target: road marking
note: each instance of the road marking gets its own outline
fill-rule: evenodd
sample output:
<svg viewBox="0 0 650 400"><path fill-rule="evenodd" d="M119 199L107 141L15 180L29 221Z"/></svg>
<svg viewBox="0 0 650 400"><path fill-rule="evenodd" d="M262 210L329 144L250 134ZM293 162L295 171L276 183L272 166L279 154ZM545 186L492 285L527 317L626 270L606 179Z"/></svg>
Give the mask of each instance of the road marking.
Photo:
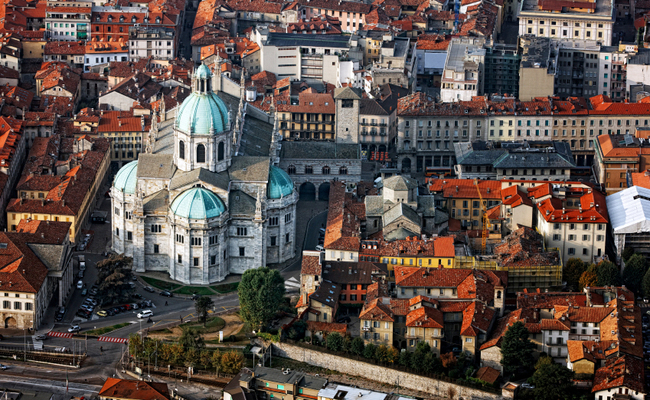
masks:
<svg viewBox="0 0 650 400"><path fill-rule="evenodd" d="M64 332L59 332L51 331L46 334L51 337L72 338L73 336L73 334L72 333Z"/></svg>
<svg viewBox="0 0 650 400"><path fill-rule="evenodd" d="M119 338L104 336L100 336L98 339L98 341L104 342L115 343L124 343L128 342L128 339L124 338Z"/></svg>

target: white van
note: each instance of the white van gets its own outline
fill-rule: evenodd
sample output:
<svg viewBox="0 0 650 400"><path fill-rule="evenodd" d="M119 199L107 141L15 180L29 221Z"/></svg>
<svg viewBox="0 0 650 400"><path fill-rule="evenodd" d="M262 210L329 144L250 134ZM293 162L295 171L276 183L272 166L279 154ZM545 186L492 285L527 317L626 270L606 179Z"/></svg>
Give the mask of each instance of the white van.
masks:
<svg viewBox="0 0 650 400"><path fill-rule="evenodd" d="M320 251L321 252L325 251L324 247L321 245L317 245L315 248L316 251Z"/></svg>
<svg viewBox="0 0 650 400"><path fill-rule="evenodd" d="M83 255L79 255L78 258L80 271L85 271L86 269L85 256Z"/></svg>
<svg viewBox="0 0 650 400"><path fill-rule="evenodd" d="M152 311L150 310L144 310L137 314L137 318L143 319L141 318L146 318L150 317L154 315Z"/></svg>

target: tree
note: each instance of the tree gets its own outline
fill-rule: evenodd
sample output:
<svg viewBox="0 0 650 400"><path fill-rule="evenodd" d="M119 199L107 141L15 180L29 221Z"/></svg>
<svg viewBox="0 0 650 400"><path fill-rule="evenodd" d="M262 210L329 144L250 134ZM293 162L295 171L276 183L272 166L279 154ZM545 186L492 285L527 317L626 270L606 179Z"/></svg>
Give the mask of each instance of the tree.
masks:
<svg viewBox="0 0 650 400"><path fill-rule="evenodd" d="M216 376L220 375L219 374L219 370L221 366L222 354L219 350L214 350L212 354L212 359L211 361L212 367L216 369Z"/></svg>
<svg viewBox="0 0 650 400"><path fill-rule="evenodd" d="M365 346L363 356L368 359L374 359L375 351L376 346L374 344L370 343L366 345Z"/></svg>
<svg viewBox="0 0 650 400"><path fill-rule="evenodd" d="M387 363L388 361L388 347L382 344L376 347L374 357L377 362L383 363Z"/></svg>
<svg viewBox="0 0 650 400"><path fill-rule="evenodd" d="M341 351L343 348L344 342L344 338L338 332L334 332L329 334L326 338L326 346L329 350L334 351Z"/></svg>
<svg viewBox="0 0 650 400"><path fill-rule="evenodd" d="M645 297L650 297L650 270L648 270L645 274L643 278L642 285L642 290Z"/></svg>
<svg viewBox="0 0 650 400"><path fill-rule="evenodd" d="M411 363L411 353L403 349L400 353L399 360L399 364L404 367L410 367Z"/></svg>
<svg viewBox="0 0 650 400"><path fill-rule="evenodd" d="M411 363L410 367L418 373L423 371L425 359L425 353L421 351L416 351L411 355L411 359L410 362Z"/></svg>
<svg viewBox="0 0 650 400"><path fill-rule="evenodd" d="M121 255L112 255L112 256L97 263L98 276L97 281L99 282L97 298L102 300L102 304L113 304L128 301L134 289L130 285L132 274L132 258Z"/></svg>
<svg viewBox="0 0 650 400"><path fill-rule="evenodd" d="M174 365L178 365L182 363L184 361L184 357L185 351L182 345L178 343L175 343L170 346L170 358L169 360L170 364Z"/></svg>
<svg viewBox="0 0 650 400"><path fill-rule="evenodd" d="M581 259L577 258L570 258L567 262L563 270L563 280L567 282L567 286L568 286L575 290L579 287L579 282L580 278L587 268L585 264Z"/></svg>
<svg viewBox="0 0 650 400"><path fill-rule="evenodd" d="M200 353L199 357L199 361L202 366L206 369L210 368L212 365L212 354L213 353L208 350L202 350Z"/></svg>
<svg viewBox="0 0 650 400"><path fill-rule="evenodd" d="M625 247L621 255L623 260L627 263L629 258L635 254L634 249L630 247Z"/></svg>
<svg viewBox="0 0 650 400"><path fill-rule="evenodd" d="M503 339L501 349L501 363L506 374L511 374L521 370L527 370L533 363L533 351L535 346L530 340L528 331L523 322L519 321L511 325L506 332Z"/></svg>
<svg viewBox="0 0 650 400"><path fill-rule="evenodd" d="M441 357L442 366L447 369L452 369L456 366L457 362L457 359L453 353L454 352L450 352L448 353L442 354Z"/></svg>
<svg viewBox="0 0 650 400"><path fill-rule="evenodd" d="M587 269L581 276L579 282L579 290L582 291L586 287L592 287L597 285L598 278L596 272L596 264L591 264Z"/></svg>
<svg viewBox="0 0 650 400"><path fill-rule="evenodd" d="M645 258L639 254L634 254L626 261L624 271L623 269L622 278L623 284L635 293L640 294L643 279L646 272L647 266Z"/></svg>
<svg viewBox="0 0 650 400"><path fill-rule="evenodd" d="M221 359L221 367L223 372L227 374L235 374L239 372L243 366L244 357L241 353L234 351L229 351L222 354Z"/></svg>
<svg viewBox="0 0 650 400"><path fill-rule="evenodd" d="M136 359L136 361L142 357L144 348L142 338L138 333L134 333L129 336L128 344L129 348L129 354Z"/></svg>
<svg viewBox="0 0 650 400"><path fill-rule="evenodd" d="M392 346L391 345L388 349L387 354L387 361L392 364L393 364L399 360L400 353L398 349Z"/></svg>
<svg viewBox="0 0 650 400"><path fill-rule="evenodd" d="M278 271L264 267L255 269L247 270L242 276L241 281L238 287L238 293L240 305L240 314L244 321L248 322L252 329L259 330L265 327L276 313L283 301L283 297L285 293L284 280Z"/></svg>
<svg viewBox="0 0 650 400"><path fill-rule="evenodd" d="M535 366L535 370L537 370L543 366L547 365L548 364L553 364L553 360L552 357L546 356L540 356Z"/></svg>
<svg viewBox="0 0 650 400"><path fill-rule="evenodd" d="M184 328L178 343L182 346L184 351L188 351L190 349L198 350L202 350L205 346L202 336L196 330L192 328Z"/></svg>
<svg viewBox="0 0 650 400"><path fill-rule="evenodd" d="M554 400L568 398L567 393L571 392L573 388L573 380L574 372L559 364L550 363L545 363L537 369L530 380L535 386L535 399L544 400Z"/></svg>
<svg viewBox="0 0 650 400"><path fill-rule="evenodd" d="M202 296L195 301L195 309L199 318L199 320L203 322L204 327L205 327L207 320L208 311L212 308L214 304L212 299L207 296Z"/></svg>
<svg viewBox="0 0 650 400"><path fill-rule="evenodd" d="M619 268L613 263L609 261L603 261L598 264L596 273L598 277L598 286L618 286L621 284L621 280Z"/></svg>
<svg viewBox="0 0 650 400"><path fill-rule="evenodd" d="M184 357L183 356L185 366L189 367L193 367L197 365L200 361L200 352L195 348L190 348L185 350Z"/></svg>
<svg viewBox="0 0 650 400"><path fill-rule="evenodd" d="M357 337L352 340L350 351L353 355L361 356L364 352L365 345L363 340L361 337Z"/></svg>
<svg viewBox="0 0 650 400"><path fill-rule="evenodd" d="M287 335L289 339L294 340L299 340L303 338L304 338L307 327L306 321L302 320L298 320L291 326L287 332Z"/></svg>

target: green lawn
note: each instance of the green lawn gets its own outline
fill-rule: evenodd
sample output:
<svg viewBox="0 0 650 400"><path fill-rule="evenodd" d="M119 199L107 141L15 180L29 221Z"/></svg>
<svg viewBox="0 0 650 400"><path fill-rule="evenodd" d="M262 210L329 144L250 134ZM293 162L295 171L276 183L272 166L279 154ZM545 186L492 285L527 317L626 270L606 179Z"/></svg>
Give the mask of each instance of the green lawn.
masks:
<svg viewBox="0 0 650 400"><path fill-rule="evenodd" d="M174 283L163 281L153 278L145 276L140 276L141 279L150 285L159 289L168 290L174 290L180 287L181 287L181 285Z"/></svg>
<svg viewBox="0 0 650 400"><path fill-rule="evenodd" d="M221 318L217 316L213 317L208 317L208 319L205 328L204 328L202 323L198 323L195 321L187 323L180 325L181 328L188 327L193 328L202 333L206 333L217 332L221 330L225 327L225 321Z"/></svg>
<svg viewBox="0 0 650 400"><path fill-rule="evenodd" d="M126 322L110 326L82 332L81 333L95 336L99 336L113 331L124 327L130 325L130 323Z"/></svg>
<svg viewBox="0 0 650 400"><path fill-rule="evenodd" d="M232 283L213 286L210 288L217 292L222 294L229 293L235 291L237 291L239 283L240 282L236 282Z"/></svg>
<svg viewBox="0 0 650 400"><path fill-rule="evenodd" d="M179 294L191 295L195 294L204 295L210 296L215 294L209 287L205 287L201 286L197 287L193 286L182 286L174 291L174 293Z"/></svg>

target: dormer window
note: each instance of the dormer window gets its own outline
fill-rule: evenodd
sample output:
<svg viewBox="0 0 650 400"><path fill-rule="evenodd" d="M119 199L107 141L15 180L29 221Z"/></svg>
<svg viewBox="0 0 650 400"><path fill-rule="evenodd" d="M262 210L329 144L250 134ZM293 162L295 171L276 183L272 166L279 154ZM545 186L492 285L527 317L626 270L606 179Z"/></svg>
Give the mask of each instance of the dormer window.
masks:
<svg viewBox="0 0 650 400"><path fill-rule="evenodd" d="M96 16L96 22L100 22L100 16Z"/></svg>
<svg viewBox="0 0 650 400"><path fill-rule="evenodd" d="M124 16L120 16L120 22L124 22L125 18Z"/></svg>
<svg viewBox="0 0 650 400"><path fill-rule="evenodd" d="M137 19L134 15L131 20L132 23L134 23L138 20Z"/></svg>
<svg viewBox="0 0 650 400"><path fill-rule="evenodd" d="M161 21L160 17L157 17L156 19L156 23L160 23Z"/></svg>
<svg viewBox="0 0 650 400"><path fill-rule="evenodd" d="M113 17L109 15L107 20L109 21L107 22L112 22Z"/></svg>

